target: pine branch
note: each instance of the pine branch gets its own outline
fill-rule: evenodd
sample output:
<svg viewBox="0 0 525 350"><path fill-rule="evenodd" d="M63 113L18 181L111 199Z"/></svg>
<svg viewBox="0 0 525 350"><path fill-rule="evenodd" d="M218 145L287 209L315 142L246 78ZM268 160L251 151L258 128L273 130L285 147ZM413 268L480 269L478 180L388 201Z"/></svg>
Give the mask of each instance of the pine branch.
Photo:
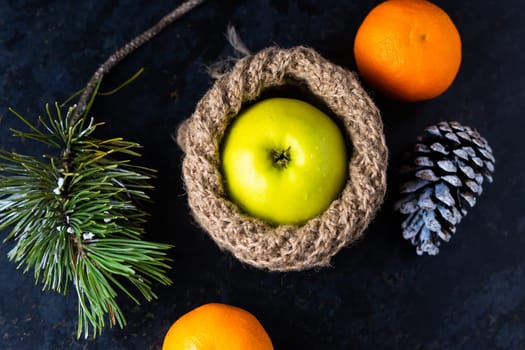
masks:
<svg viewBox="0 0 525 350"><path fill-rule="evenodd" d="M127 160L114 160L117 155L136 156L139 145L119 138L100 140L93 135L98 125L91 120L85 124L83 119L71 124L74 107L68 109L65 116L57 104L54 111L47 107L47 118L39 118L43 131L16 114L30 130L26 132L13 130L15 136L35 140L47 146L52 152L42 159L13 152L0 151L0 230L12 228L4 241L13 240L15 244L8 254L9 259L16 262L26 272L33 269L36 282L42 284L43 288L65 293L72 282L78 296L78 335L89 336L92 327L96 337L106 324L124 326L126 321L116 301L118 293L122 292L139 304L138 299L130 289L131 285L148 301L156 297L151 287L153 281L168 285L172 282L165 274L170 260L165 256L170 245L142 241L143 225L149 215L138 207L138 202L150 200L145 191L153 188L148 182L155 173L150 169L130 165Z"/></svg>
<svg viewBox="0 0 525 350"><path fill-rule="evenodd" d="M43 288L65 293L72 283L78 296L78 323L77 336L99 335L106 324L124 326L126 322L122 311L115 301L120 291L139 304L139 300L129 288L134 287L148 301L156 297L151 287L154 281L166 285L173 283L166 275L170 260L166 255L169 245L142 241L143 226L149 215L138 206L139 201L149 201L146 191L152 188L147 182L155 175L153 170L133 165L127 160L121 160L122 156L139 156L138 144L118 138L103 140L96 139L93 135L99 125L87 117L99 89L103 77L117 64L176 20L205 0L187 0L150 28L113 53L95 72L85 87L70 97L64 105L80 95L78 104L68 109L64 116L60 105L55 104L54 110L46 106L47 117L37 118L42 131L15 111L11 110L30 131L13 130L13 136L36 141L53 151L41 158L0 150L0 230L11 228L4 241L14 241L14 246L8 254L9 259L15 261L24 272L33 271L36 283L41 283ZM135 79L140 71L120 86L105 94L112 94Z"/></svg>

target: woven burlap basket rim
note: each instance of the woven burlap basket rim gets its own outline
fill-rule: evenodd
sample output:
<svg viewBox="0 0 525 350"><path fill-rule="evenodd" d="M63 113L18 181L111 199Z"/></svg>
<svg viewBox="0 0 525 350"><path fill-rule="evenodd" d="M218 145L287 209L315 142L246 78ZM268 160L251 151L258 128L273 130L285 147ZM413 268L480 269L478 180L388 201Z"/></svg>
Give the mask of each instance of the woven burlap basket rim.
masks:
<svg viewBox="0 0 525 350"><path fill-rule="evenodd" d="M184 152L183 173L190 208L196 221L205 229L220 247L229 251L241 261L256 267L276 271L300 270L328 265L332 257L342 248L360 237L382 203L386 188L387 152L380 113L360 84L355 74L329 62L312 49L299 46L289 49L271 47L239 60L230 71L218 78L211 88L199 102L192 116L179 127L177 140ZM238 207L227 199L221 178L219 153L221 140L229 123L239 112L246 102L256 100L265 89L290 84L301 84L326 105L344 128L353 148L348 167L349 177L340 197L332 202L327 210L300 227L288 225L274 227L241 212Z"/></svg>

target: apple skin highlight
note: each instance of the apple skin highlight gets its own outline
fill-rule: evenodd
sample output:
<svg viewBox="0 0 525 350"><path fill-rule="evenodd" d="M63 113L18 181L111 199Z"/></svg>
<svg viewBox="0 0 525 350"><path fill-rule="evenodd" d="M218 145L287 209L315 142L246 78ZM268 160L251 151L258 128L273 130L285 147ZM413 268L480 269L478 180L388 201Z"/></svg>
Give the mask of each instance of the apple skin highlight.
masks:
<svg viewBox="0 0 525 350"><path fill-rule="evenodd" d="M303 101L286 98L271 98L259 102L248 108L235 118L226 133L221 146L221 168L224 184L229 198L248 214L272 224L302 224L323 212L340 193L346 181L348 161L345 141L340 129L331 118L313 106Z"/></svg>

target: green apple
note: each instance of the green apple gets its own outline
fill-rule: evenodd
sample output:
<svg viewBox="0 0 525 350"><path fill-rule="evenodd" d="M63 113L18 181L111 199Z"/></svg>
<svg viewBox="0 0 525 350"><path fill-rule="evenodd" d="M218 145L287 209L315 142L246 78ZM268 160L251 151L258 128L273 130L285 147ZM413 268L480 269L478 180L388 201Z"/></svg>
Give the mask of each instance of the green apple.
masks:
<svg viewBox="0 0 525 350"><path fill-rule="evenodd" d="M221 169L226 190L231 200L247 213L272 224L301 224L323 212L340 193L347 178L347 154L344 138L339 128L331 118L313 106L303 101L286 98L270 98L259 102L248 108L233 120L223 139L221 151Z"/></svg>

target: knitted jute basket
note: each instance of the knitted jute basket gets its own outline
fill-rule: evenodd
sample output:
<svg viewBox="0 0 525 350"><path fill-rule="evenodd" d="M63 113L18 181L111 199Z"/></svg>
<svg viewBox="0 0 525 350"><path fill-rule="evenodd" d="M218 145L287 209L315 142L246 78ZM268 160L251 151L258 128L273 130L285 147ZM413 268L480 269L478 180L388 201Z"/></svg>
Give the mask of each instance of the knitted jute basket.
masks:
<svg viewBox="0 0 525 350"><path fill-rule="evenodd" d="M190 207L196 220L211 236L220 247L229 251L240 260L256 267L277 271L301 270L329 264L331 258L344 246L359 238L383 201L386 185L387 150L379 111L359 83L355 74L329 62L312 49L301 47L283 49L271 47L240 59L231 70L218 78L212 87L199 102L193 115L180 126L177 141L185 153L183 164L183 174ZM348 165L348 178L341 195L321 214L301 226L283 225L275 227L241 212L239 208L227 198L221 177L219 152L222 138L231 120L236 117L245 103L257 99L265 89L299 83L325 104L346 130L346 136L353 146Z"/></svg>

